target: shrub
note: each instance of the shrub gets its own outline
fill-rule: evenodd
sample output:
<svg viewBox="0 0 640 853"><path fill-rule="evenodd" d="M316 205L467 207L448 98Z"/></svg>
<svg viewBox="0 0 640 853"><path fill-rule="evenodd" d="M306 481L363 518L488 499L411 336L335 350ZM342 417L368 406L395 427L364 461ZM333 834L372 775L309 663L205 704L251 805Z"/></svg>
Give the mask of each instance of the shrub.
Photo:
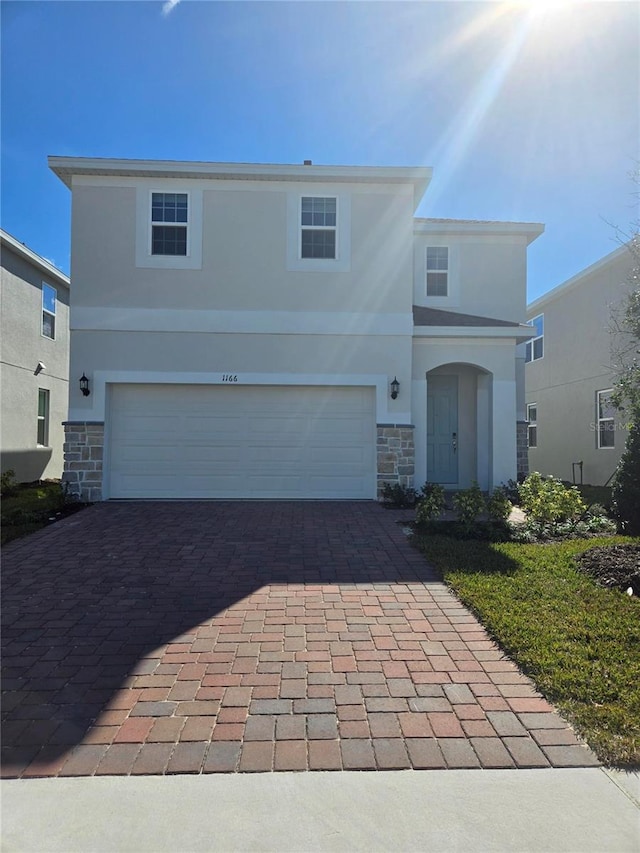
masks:
<svg viewBox="0 0 640 853"><path fill-rule="evenodd" d="M624 451L616 471L613 490L613 511L624 533L631 535L640 535L640 420L636 420L631 426Z"/></svg>
<svg viewBox="0 0 640 853"><path fill-rule="evenodd" d="M478 483L474 481L470 488L459 492L454 496L453 501L457 514L458 520L463 530L469 530L473 525L477 518L485 510L485 501Z"/></svg>
<svg viewBox="0 0 640 853"><path fill-rule="evenodd" d="M0 494L4 497L15 495L18 490L18 484L15 478L15 472L13 469L9 469L0 475Z"/></svg>
<svg viewBox="0 0 640 853"><path fill-rule="evenodd" d="M508 519L513 508L513 506L507 495L505 488L498 486L487 500L486 507L489 517L493 521L505 522Z"/></svg>
<svg viewBox="0 0 640 853"><path fill-rule="evenodd" d="M522 507L531 521L537 524L553 525L575 519L585 512L586 506L582 500L576 487L563 485L561 481L552 477L542 477L537 471L528 475L518 490Z"/></svg>
<svg viewBox="0 0 640 853"><path fill-rule="evenodd" d="M415 489L397 483L393 484L385 483L382 490L382 495L384 503L395 508L405 508L414 507L416 500Z"/></svg>
<svg viewBox="0 0 640 853"><path fill-rule="evenodd" d="M416 514L416 520L418 524L423 524L431 520L440 516L444 508L445 502L445 494L443 485L425 483L419 493Z"/></svg>

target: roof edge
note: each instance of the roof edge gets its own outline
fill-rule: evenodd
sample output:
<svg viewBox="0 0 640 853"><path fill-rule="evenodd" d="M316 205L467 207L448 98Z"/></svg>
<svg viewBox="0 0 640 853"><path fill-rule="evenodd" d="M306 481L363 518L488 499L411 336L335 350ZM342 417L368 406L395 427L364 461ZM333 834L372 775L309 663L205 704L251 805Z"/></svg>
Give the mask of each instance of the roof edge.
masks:
<svg viewBox="0 0 640 853"><path fill-rule="evenodd" d="M69 189L73 175L114 175L140 177L175 177L258 180L349 181L363 182L406 183L413 184L416 206L424 194L431 180L433 171L431 167L314 165L294 164L261 164L222 162L72 157L51 155L47 158L49 167Z"/></svg>
<svg viewBox="0 0 640 853"><path fill-rule="evenodd" d="M3 229L0 229L0 242L6 245L22 257L34 264L49 275L68 288L70 288L70 278L60 270L44 258L28 247Z"/></svg>
<svg viewBox="0 0 640 853"><path fill-rule="evenodd" d="M620 257L626 252L630 252L630 258L633 258L631 247L634 237L614 250L551 289L537 298L527 305L527 313L537 310L549 302L578 286L583 278L596 272Z"/></svg>
<svg viewBox="0 0 640 853"><path fill-rule="evenodd" d="M527 246L545 231L544 223L513 221L472 220L433 218L414 218L414 233L440 233L521 235L527 237Z"/></svg>

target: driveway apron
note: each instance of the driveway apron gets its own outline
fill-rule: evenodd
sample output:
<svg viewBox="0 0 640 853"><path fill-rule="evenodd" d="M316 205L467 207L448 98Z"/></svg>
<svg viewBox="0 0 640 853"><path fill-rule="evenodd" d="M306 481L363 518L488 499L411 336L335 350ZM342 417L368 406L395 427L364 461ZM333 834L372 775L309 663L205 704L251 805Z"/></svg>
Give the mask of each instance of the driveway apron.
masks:
<svg viewBox="0 0 640 853"><path fill-rule="evenodd" d="M3 633L2 772L5 777L65 776L275 771L557 767L597 765L595 757L513 663L507 659L407 539L398 521L404 515L370 502L131 502L98 504L5 548L3 558Z"/></svg>

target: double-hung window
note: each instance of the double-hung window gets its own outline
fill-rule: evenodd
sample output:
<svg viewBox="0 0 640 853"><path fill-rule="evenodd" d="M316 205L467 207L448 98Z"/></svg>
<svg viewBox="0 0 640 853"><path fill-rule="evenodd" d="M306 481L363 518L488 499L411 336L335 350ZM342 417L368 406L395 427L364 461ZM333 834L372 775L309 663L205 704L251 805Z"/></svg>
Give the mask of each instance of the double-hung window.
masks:
<svg viewBox="0 0 640 853"><path fill-rule="evenodd" d="M528 447L533 448L537 447L537 403L527 404L527 419L528 423L527 427Z"/></svg>
<svg viewBox="0 0 640 853"><path fill-rule="evenodd" d="M526 343L526 355L525 362L529 362L543 358L544 352L544 315L541 314L528 321L528 325L533 326L537 335Z"/></svg>
<svg viewBox="0 0 640 853"><path fill-rule="evenodd" d="M37 426L37 444L41 446L48 446L49 432L50 391L45 389L38 389L38 403Z"/></svg>
<svg viewBox="0 0 640 853"><path fill-rule="evenodd" d="M321 197L311 196L301 198L301 227L300 258L305 259L337 259L337 197Z"/></svg>
<svg viewBox="0 0 640 853"><path fill-rule="evenodd" d="M437 296L444 297L448 296L449 256L449 251L448 247L427 247L426 252L426 290L427 296Z"/></svg>
<svg viewBox="0 0 640 853"><path fill-rule="evenodd" d="M615 408L611 401L612 389L598 391L596 395L597 435L597 445L598 449L615 448L615 419L614 421Z"/></svg>
<svg viewBox="0 0 640 853"><path fill-rule="evenodd" d="M42 285L42 307L41 330L42 335L55 341L55 336L57 293L55 288L43 282Z"/></svg>
<svg viewBox="0 0 640 853"><path fill-rule="evenodd" d="M187 251L189 215L188 193L167 193L153 192L151 200L151 254L163 256L187 256Z"/></svg>

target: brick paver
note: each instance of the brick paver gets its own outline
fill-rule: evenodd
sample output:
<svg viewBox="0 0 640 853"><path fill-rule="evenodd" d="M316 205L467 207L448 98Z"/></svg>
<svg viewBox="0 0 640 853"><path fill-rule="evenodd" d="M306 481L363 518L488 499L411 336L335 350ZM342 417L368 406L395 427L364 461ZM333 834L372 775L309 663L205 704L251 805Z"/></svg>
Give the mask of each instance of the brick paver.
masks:
<svg viewBox="0 0 640 853"><path fill-rule="evenodd" d="M339 770L592 766L596 760L565 721L491 641L484 630L410 545L397 522L402 515L365 502L273 502L102 503L3 549L3 626L2 777Z"/></svg>

